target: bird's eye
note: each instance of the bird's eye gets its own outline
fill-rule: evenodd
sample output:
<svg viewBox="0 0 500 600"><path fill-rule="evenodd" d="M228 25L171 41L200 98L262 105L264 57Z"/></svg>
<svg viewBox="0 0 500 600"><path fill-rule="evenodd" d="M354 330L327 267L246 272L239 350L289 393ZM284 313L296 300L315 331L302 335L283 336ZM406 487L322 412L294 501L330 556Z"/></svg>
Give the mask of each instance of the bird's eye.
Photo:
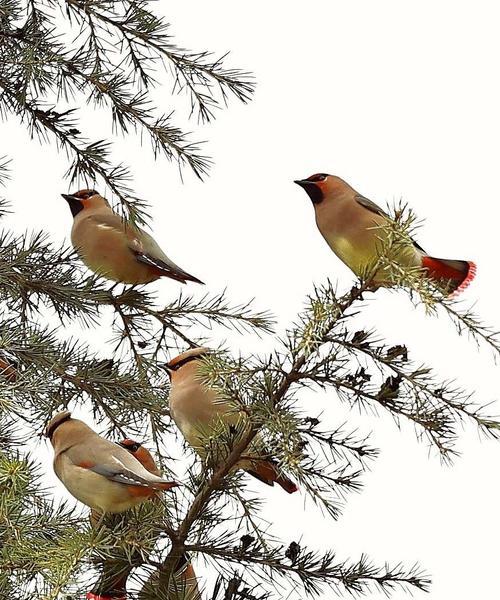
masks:
<svg viewBox="0 0 500 600"><path fill-rule="evenodd" d="M133 452L134 452L138 451L139 447L139 444L135 443L130 446L130 450Z"/></svg>
<svg viewBox="0 0 500 600"><path fill-rule="evenodd" d="M314 182L321 182L325 180L328 176L327 174L323 173L319 173L314 175L309 178L309 181Z"/></svg>

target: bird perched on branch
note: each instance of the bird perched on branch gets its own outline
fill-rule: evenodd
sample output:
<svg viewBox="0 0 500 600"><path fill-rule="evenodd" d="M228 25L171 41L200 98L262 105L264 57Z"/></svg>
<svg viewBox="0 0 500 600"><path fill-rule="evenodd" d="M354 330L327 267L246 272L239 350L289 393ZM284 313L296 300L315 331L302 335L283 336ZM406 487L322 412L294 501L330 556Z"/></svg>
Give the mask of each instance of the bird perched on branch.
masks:
<svg viewBox="0 0 500 600"><path fill-rule="evenodd" d="M337 176L320 173L294 182L305 189L313 204L318 228L332 250L357 276L365 276L367 268L375 264L388 237L387 226L390 222L390 218L378 205L361 195L348 184ZM476 265L471 261L442 259L430 256L412 239L407 246L398 248L396 259L402 267L418 267L424 269L427 277L435 281L449 293L459 293L469 285L476 273ZM391 285L391 281L387 281L387 274L379 269L370 280L375 286Z"/></svg>
<svg viewBox="0 0 500 600"><path fill-rule="evenodd" d="M172 359L165 367L171 379L170 404L170 410L172 418L190 446L203 458L206 453L205 446L207 438L218 424L222 423L229 429L245 422L246 416L228 401L220 397L216 390L204 385L200 378L201 359L209 352L209 348L193 348ZM269 457L259 458L256 454L257 446L262 446L260 437L256 436L255 442L252 447L237 464L235 468L240 468L261 481L272 486L275 482L290 494L298 490L295 483L279 472L278 468ZM259 452L261 457L266 453Z"/></svg>
<svg viewBox="0 0 500 600"><path fill-rule="evenodd" d="M123 565L116 569L116 559L105 559L102 564L99 580L95 583L91 592L87 592L86 600L127 600L126 585L129 576L135 564ZM202 600L193 566L185 553L179 562L178 568L175 574L175 590L185 591L185 600ZM117 443L136 458L148 472L160 477L161 473L149 451L139 442L128 437ZM97 515L92 510L91 523L95 527L98 520ZM167 594L166 599L177 600L180 596L176 593Z"/></svg>
<svg viewBox="0 0 500 600"><path fill-rule="evenodd" d="M50 440L54 449L54 470L57 476L76 499L101 513L119 513L147 500L157 492L169 490L179 484L172 481L167 481L149 471L126 449L100 436L82 421L72 418L70 411L64 411L55 415L46 427L46 435Z"/></svg>
<svg viewBox="0 0 500 600"><path fill-rule="evenodd" d="M67 201L74 219L71 234L72 244L85 264L96 273L117 282L129 284L145 284L166 276L182 283L190 281L202 284L203 282L180 268L167 257L152 236L136 226L127 222L112 210L106 199L94 190L85 189L72 194L62 194L63 198Z"/></svg>
<svg viewBox="0 0 500 600"><path fill-rule="evenodd" d="M194 569L187 555L188 554L184 554L179 563L176 573L176 577L179 581L176 583L177 589L181 590L185 589L185 596L186 600L201 600L201 595L198 586ZM118 443L127 450L150 472L161 477L161 472L158 468L151 454L141 443L131 439L127 438Z"/></svg>

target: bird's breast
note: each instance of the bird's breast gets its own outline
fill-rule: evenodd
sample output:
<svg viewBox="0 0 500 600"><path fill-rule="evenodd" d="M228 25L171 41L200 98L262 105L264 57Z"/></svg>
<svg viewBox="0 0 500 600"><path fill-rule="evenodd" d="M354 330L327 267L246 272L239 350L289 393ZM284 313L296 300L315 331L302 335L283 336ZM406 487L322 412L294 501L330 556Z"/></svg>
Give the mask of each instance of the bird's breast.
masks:
<svg viewBox="0 0 500 600"><path fill-rule="evenodd" d="M170 395L170 409L173 420L182 433L188 444L200 453L202 448L205 444L207 437L213 434L217 427L223 424L230 425L237 422L239 418L238 414L231 405L220 399L215 391L196 381L190 380L174 386Z"/></svg>
<svg viewBox="0 0 500 600"><path fill-rule="evenodd" d="M158 278L151 267L138 261L130 248L128 239L124 231L112 227L104 223L99 223L89 217L80 221L75 221L71 236L72 243L84 263L93 271L115 281L125 283L138 284L147 283Z"/></svg>

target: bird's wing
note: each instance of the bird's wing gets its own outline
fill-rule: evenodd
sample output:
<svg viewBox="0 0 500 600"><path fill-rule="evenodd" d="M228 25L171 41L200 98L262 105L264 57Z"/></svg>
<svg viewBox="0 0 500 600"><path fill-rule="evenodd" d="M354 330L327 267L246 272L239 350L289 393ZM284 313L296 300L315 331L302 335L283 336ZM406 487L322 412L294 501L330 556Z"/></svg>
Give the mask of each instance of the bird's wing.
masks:
<svg viewBox="0 0 500 600"><path fill-rule="evenodd" d="M390 218L388 214L380 207L375 203L369 199L357 193L354 197L355 201L362 206L367 209L374 213L387 218Z"/></svg>
<svg viewBox="0 0 500 600"><path fill-rule="evenodd" d="M136 255L137 260L162 271L164 275L171 278L182 282L191 281L202 284L203 282L185 271L169 259L151 235L144 231L139 230L138 235L134 241L132 249Z"/></svg>
<svg viewBox="0 0 500 600"><path fill-rule="evenodd" d="M365 208L374 213L378 215L390 219L392 218L380 207L376 203L365 197L357 193L354 197L356 202ZM420 251L426 255L426 251L412 238L410 238L414 246Z"/></svg>
<svg viewBox="0 0 500 600"><path fill-rule="evenodd" d="M113 462L101 463L97 463L86 467L87 468L111 481L127 485L146 487L152 489L165 489L179 485L174 482L165 480L145 470L140 463L138 463L140 468L136 470L128 468L116 457L112 457ZM141 475L138 471L145 471L146 476Z"/></svg>
<svg viewBox="0 0 500 600"><path fill-rule="evenodd" d="M85 218L95 226L115 232L123 235L127 235L127 229L124 220L117 214L109 210L94 213Z"/></svg>
<svg viewBox="0 0 500 600"><path fill-rule="evenodd" d="M115 213L109 211L95 214L88 217L97 227L109 230L124 237L130 250L135 257L136 260L156 269L166 276L184 283L187 281L202 283L199 279L191 275L185 271L168 258L151 235L135 226L128 223Z"/></svg>
<svg viewBox="0 0 500 600"><path fill-rule="evenodd" d="M106 479L127 485L143 486L153 488L157 488L169 482L147 471L137 459L126 450L114 443L95 434L84 443L76 444L68 449L65 453L75 466L87 469L105 477Z"/></svg>
<svg viewBox="0 0 500 600"><path fill-rule="evenodd" d="M111 481L128 485L150 487L151 483L144 479L136 473L119 464L106 464L100 463L87 467L87 468Z"/></svg>

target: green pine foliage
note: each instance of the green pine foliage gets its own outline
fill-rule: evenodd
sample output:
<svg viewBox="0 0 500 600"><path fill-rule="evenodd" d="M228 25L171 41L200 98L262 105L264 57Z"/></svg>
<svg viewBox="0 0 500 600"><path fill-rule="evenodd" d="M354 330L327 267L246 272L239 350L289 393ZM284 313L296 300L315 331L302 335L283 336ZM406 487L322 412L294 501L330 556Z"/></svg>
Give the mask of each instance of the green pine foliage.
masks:
<svg viewBox="0 0 500 600"><path fill-rule="evenodd" d="M188 598L192 594L177 576L181 563L202 557L218 576L215 586L202 592L207 600L259 600L282 597L282 590L295 588L297 597L320 597L327 589L346 596L382 589L388 595L430 587L430 578L419 565L374 564L364 554L353 560L343 558L342 547L323 552L294 541L279 541L258 514L266 507L246 489L246 475L231 470L259 433L281 470L297 482L303 494L330 519L337 519L350 492L361 490L363 476L378 452L368 438L343 423L328 431L313 408L307 414L299 402L304 389L329 389L332 405L340 402L413 424L417 438L428 443L445 462L453 458L461 424L468 421L486 435L498 437L500 424L455 384L441 380L431 367L414 361L403 337L398 346L390 346L375 332L355 329L353 319L370 287L370 274L384 268L400 293L408 293L415 304L423 304L429 313L449 316L459 332L500 351L497 337L470 312L461 309L417 269L402 269L393 258L395 250L408 242L416 221L412 212L400 207L394 210L388 240L377 263L349 290L341 293L331 282L314 286L302 312L286 331L278 330L271 313L254 310L252 303L234 306L224 293L208 293L199 300L184 294L162 303L148 287L115 287L88 272L71 249L57 246L42 232L17 236L3 229L0 237L0 598L31 599L83 598L96 582L125 576L130 596L143 600ZM55 143L69 159L69 181L105 181L129 219L144 222L148 206L131 190L131 174L126 166L111 164L107 140L87 140L76 109L85 101L109 108L117 131L143 131L155 150L203 177L210 163L192 140L174 124L171 115L158 114L150 96L160 65L171 75L174 93L184 94L191 114L202 122L212 119L230 97L245 102L251 98L254 82L249 74L226 66L226 58L182 49L173 42L170 26L155 14L146 0L0 0L0 115L21 120L33 136ZM115 440L125 436L152 440L159 463L167 473L173 447L187 455L183 486L122 515L106 518L99 530L91 526L85 506L61 503L42 483L42 474L51 467L36 454L37 440L55 411L86 407L98 432ZM203 362L205 383L215 387L249 417L236 428L208 431L204 461L183 447L168 414L169 380L161 366L180 351L203 344L215 349ZM265 335L274 340L274 351L267 355L236 355L223 345L224 334L228 328L236 335ZM108 326L108 342L99 354L64 330L69 325L91 330ZM0 182L8 187L8 159L0 163ZM1 213L16 209L2 200Z"/></svg>

